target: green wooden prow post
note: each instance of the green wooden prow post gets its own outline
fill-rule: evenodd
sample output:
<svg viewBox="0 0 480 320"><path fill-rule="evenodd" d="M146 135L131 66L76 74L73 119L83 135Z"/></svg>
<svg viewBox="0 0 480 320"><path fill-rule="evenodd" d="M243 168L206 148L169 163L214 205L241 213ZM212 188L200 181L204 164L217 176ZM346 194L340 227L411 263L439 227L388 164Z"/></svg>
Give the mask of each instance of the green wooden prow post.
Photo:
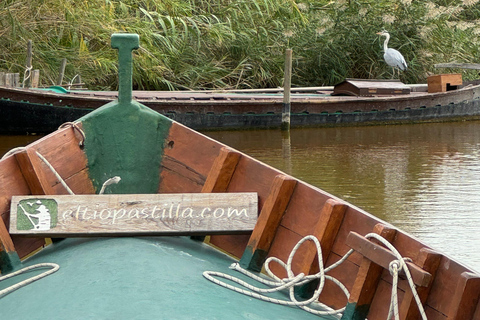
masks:
<svg viewBox="0 0 480 320"><path fill-rule="evenodd" d="M139 38L138 34L130 34L116 33L111 36L111 47L118 49L119 55L119 85L118 102L120 106L127 106L131 105L132 97L132 75L133 71L132 62L132 51L139 48Z"/></svg>
<svg viewBox="0 0 480 320"><path fill-rule="evenodd" d="M96 190L100 191L104 181L115 176L121 177L121 183L109 187L106 193L117 194L149 194L157 192L160 184L160 170L163 157L163 149L172 124L172 120L152 110L133 99L132 89L133 59L132 51L139 47L139 38L138 34L116 33L111 36L111 47L118 50L118 63L119 76L118 101L112 101L79 119L86 137L85 142L85 152L87 156L89 176Z"/></svg>

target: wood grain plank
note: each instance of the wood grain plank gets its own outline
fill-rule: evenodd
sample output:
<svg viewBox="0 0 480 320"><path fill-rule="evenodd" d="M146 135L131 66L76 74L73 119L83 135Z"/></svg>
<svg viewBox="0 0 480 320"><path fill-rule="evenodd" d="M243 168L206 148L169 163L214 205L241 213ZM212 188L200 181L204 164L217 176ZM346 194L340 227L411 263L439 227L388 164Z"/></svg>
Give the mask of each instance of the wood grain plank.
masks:
<svg viewBox="0 0 480 320"><path fill-rule="evenodd" d="M363 257L355 282L351 291L349 300L341 320L365 319L367 316L376 291L376 289L380 280L383 269L384 268L366 258ZM374 228L373 232L378 234L390 242L394 241L396 230L381 224L377 224Z"/></svg>
<svg viewBox="0 0 480 320"><path fill-rule="evenodd" d="M4 223L3 219L0 219L0 273L7 273L13 271L21 264L20 259L17 253L12 239Z"/></svg>
<svg viewBox="0 0 480 320"><path fill-rule="evenodd" d="M87 167L87 159L81 147L79 146L80 136L75 130L70 127L60 129L32 143L28 147L38 151L41 155L47 159L64 180L84 169ZM50 179L50 173L48 170L46 173ZM52 173L52 179L55 179Z"/></svg>
<svg viewBox="0 0 480 320"><path fill-rule="evenodd" d="M467 272L463 272L457 284L456 290L451 298L450 308L448 314L448 319L457 320L468 320L473 319L478 307L480 299L480 275Z"/></svg>
<svg viewBox="0 0 480 320"><path fill-rule="evenodd" d="M244 154L240 159L230 182L227 192L257 192L259 199L259 210L261 210L269 194L272 182L278 174L282 174L281 172L271 167L266 166L254 159ZM232 255L239 258L242 256L250 238L250 236L244 235L233 236L227 235L215 235L210 237L210 243Z"/></svg>
<svg viewBox="0 0 480 320"><path fill-rule="evenodd" d="M278 227L297 183L296 179L283 175L277 175L272 183L271 190L260 213L259 218L250 238L247 246L240 260L240 264L243 268L247 268L256 271L261 271L263 263L267 257Z"/></svg>
<svg viewBox="0 0 480 320"><path fill-rule="evenodd" d="M204 135L194 131L179 123L173 122L171 126L164 151L164 155L169 157L191 169L198 174L205 177L207 176L211 168L211 166L218 154L220 149L226 145L224 145Z"/></svg>
<svg viewBox="0 0 480 320"><path fill-rule="evenodd" d="M5 215L10 209L11 196L16 195L29 194L30 190L24 178L16 160L13 154L12 155L0 161L0 214Z"/></svg>
<svg viewBox="0 0 480 320"><path fill-rule="evenodd" d="M371 261L383 268L388 270L390 262L398 259L392 252L385 248L368 240L364 237L359 235L355 232L351 232L348 237L346 243L353 249L361 254L370 261ZM431 283L432 275L411 262L405 262L408 266L414 282L417 286L426 287ZM404 278L405 274L400 272L399 276Z"/></svg>
<svg viewBox="0 0 480 320"><path fill-rule="evenodd" d="M425 286L419 286L416 290L420 299L420 300L424 306L427 299L431 289L431 285L434 279L442 257L442 255L430 249L425 248L420 251L420 254L414 263L425 271L431 274L431 281ZM407 289L403 298L399 310L401 320L402 319L408 320L409 319L416 319L420 317L420 313L413 294L411 290Z"/></svg>
<svg viewBox="0 0 480 320"><path fill-rule="evenodd" d="M226 192L226 191L234 173L237 165L242 154L224 146L220 151L218 156L215 160L210 170L202 189L202 193Z"/></svg>
<svg viewBox="0 0 480 320"><path fill-rule="evenodd" d="M12 198L12 204L10 224L10 233L15 235L36 236L59 236L68 237L128 235L181 235L219 233L228 234L249 233L254 227L258 217L257 206L258 197L256 193L189 193L185 194L88 195L26 196L16 196Z"/></svg>
<svg viewBox="0 0 480 320"><path fill-rule="evenodd" d="M320 216L315 228L313 235L319 239L322 251L322 261L327 261L328 257L329 256L345 213L348 206L344 203L334 199L328 199L320 212ZM316 248L312 245L311 245L307 253L303 255L303 267L302 272L306 274L313 274L318 272L318 257Z"/></svg>
<svg viewBox="0 0 480 320"><path fill-rule="evenodd" d="M16 158L25 179L30 189L30 194L37 195L54 194L54 191L51 185L55 182L49 180L45 172L49 170L45 164L41 161L37 154L35 150L31 148L27 148L27 149L15 154L15 159Z"/></svg>
<svg viewBox="0 0 480 320"><path fill-rule="evenodd" d="M3 220L0 219L0 250L6 252L6 253L15 252L15 249L14 244L7 229L5 224L4 224Z"/></svg>

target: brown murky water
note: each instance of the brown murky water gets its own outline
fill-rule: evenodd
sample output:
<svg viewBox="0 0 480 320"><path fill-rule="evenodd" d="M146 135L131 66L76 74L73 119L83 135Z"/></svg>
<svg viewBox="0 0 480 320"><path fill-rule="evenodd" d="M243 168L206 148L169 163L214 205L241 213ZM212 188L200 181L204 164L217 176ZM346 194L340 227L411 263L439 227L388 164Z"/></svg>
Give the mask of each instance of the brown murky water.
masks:
<svg viewBox="0 0 480 320"><path fill-rule="evenodd" d="M397 227L412 234L431 246L480 271L480 122L457 122L453 123L367 127L304 129L291 130L289 138L282 137L281 130L233 131L205 132L210 136L311 184L319 187L391 223ZM32 136L0 136L0 156L13 147L25 145L39 137Z"/></svg>
<svg viewBox="0 0 480 320"><path fill-rule="evenodd" d="M10 150L16 147L22 147L40 138L42 136L34 135L0 135L0 157L1 157Z"/></svg>

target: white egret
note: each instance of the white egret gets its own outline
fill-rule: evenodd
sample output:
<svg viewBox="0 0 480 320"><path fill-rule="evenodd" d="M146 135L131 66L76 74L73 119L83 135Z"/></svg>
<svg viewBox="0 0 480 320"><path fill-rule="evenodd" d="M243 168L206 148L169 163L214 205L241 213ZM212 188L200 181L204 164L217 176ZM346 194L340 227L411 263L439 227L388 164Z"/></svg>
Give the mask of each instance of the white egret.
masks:
<svg viewBox="0 0 480 320"><path fill-rule="evenodd" d="M378 32L377 35L383 36L387 37L386 38L384 42L384 59L387 64L388 65L392 67L393 71L393 76L391 77L394 77L395 73L395 68L400 69L398 70L405 71L407 68L407 64L402 54L397 50L392 48L388 48L388 42L390 38L389 32L385 31L381 31L383 32Z"/></svg>

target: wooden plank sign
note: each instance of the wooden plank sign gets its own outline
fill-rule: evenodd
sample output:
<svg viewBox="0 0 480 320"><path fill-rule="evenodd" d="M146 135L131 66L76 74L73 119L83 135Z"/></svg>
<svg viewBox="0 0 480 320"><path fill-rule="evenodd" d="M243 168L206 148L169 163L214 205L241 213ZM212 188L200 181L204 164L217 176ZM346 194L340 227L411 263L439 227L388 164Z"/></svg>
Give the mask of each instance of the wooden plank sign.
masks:
<svg viewBox="0 0 480 320"><path fill-rule="evenodd" d="M258 210L258 193L188 193L186 194L147 194L85 195L25 196L13 196L11 205L10 226L10 234L49 237L115 236L150 235L198 235L247 233L253 230L257 220Z"/></svg>

